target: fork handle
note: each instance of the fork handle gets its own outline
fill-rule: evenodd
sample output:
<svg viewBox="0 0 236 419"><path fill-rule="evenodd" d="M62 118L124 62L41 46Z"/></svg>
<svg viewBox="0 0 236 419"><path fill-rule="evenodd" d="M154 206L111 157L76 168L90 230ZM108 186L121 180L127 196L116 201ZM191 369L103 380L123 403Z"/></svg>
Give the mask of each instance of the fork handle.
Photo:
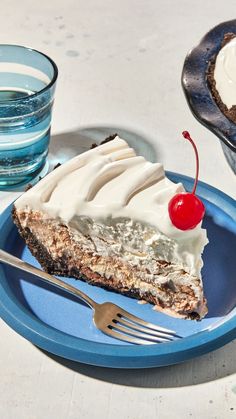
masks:
<svg viewBox="0 0 236 419"><path fill-rule="evenodd" d="M16 257L0 249L0 261L9 265L17 268L21 270L32 274L59 288L64 290L78 297L87 303L91 308L95 309L97 303L84 293L78 289L51 275Z"/></svg>

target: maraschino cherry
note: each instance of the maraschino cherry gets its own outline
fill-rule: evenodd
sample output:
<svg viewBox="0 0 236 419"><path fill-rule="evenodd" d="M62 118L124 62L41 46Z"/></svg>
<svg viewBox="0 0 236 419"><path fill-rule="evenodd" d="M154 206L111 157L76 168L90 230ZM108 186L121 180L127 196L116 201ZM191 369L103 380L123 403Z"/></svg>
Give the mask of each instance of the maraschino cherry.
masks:
<svg viewBox="0 0 236 419"><path fill-rule="evenodd" d="M194 149L196 157L196 175L194 184L193 189L191 193L180 193L175 195L170 201L168 206L169 214L171 220L173 225L177 228L181 230L189 230L195 228L202 220L204 216L205 212L205 208L202 202L195 194L198 181L199 167L199 163L198 152L195 144L190 135L186 130L182 134L184 138L188 140L192 145Z"/></svg>

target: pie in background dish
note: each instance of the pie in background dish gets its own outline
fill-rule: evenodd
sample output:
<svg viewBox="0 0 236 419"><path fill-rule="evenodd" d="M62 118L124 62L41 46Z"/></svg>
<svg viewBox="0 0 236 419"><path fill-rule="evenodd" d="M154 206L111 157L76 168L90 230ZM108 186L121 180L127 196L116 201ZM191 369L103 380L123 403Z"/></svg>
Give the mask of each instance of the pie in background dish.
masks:
<svg viewBox="0 0 236 419"><path fill-rule="evenodd" d="M202 260L201 255L207 242L206 232L199 223L194 229L184 231L177 229L171 222L168 212L168 203L175 194L185 191L181 183L176 184L167 179L161 163L151 163L141 156L137 156L134 150L122 139L117 137L79 155L57 168L16 200L13 209L13 219L31 252L39 262L44 270L51 274L73 277L154 304L156 309L173 316L191 319L201 319L207 314L207 308L201 276Z"/></svg>
<svg viewBox="0 0 236 419"><path fill-rule="evenodd" d="M225 115L229 119L236 123L236 33L226 33L223 38L221 48L218 53L211 62L209 68L208 72L207 77L211 90L213 97L220 109Z"/></svg>

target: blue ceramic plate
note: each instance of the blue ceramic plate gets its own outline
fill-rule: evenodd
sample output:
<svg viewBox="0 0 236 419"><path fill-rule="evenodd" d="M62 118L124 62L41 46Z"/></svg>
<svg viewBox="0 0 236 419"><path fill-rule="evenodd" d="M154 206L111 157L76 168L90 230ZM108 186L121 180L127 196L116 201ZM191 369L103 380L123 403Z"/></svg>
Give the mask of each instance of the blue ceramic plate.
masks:
<svg viewBox="0 0 236 419"><path fill-rule="evenodd" d="M111 301L121 306L125 309L151 322L176 330L184 338L174 342L142 346L124 344L103 334L95 328L92 322L92 312L87 306L61 291L53 288L38 279L7 266L0 265L0 313L2 318L17 332L36 345L50 352L69 359L89 364L108 367L125 368L140 368L153 367L174 364L208 352L222 346L236 337L236 283L235 272L236 224L235 203L232 199L221 192L207 185L199 182L198 191L206 206L206 215L204 223L207 229L210 243L205 249L203 275L206 296L208 300L209 314L201 322L176 319L153 310L151 304L139 305L136 300L95 287L74 279L64 278L66 282L70 283L87 293L98 302ZM0 216L0 247L37 266L37 262L31 255L19 236L11 220L10 207ZM189 191L192 187L193 179L171 173L167 175L175 182L182 182Z"/></svg>

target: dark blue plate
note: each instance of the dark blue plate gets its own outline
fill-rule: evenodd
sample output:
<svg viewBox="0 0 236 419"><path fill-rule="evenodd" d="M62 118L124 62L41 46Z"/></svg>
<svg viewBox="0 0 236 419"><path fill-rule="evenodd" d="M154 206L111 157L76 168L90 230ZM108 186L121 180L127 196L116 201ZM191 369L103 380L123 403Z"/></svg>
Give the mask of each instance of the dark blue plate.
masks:
<svg viewBox="0 0 236 419"><path fill-rule="evenodd" d="M105 335L96 329L92 322L92 312L86 305L67 294L50 286L34 277L7 266L0 265L0 315L14 330L36 345L50 352L66 358L84 363L107 367L126 368L140 368L153 367L174 364L208 352L222 346L236 337L236 265L235 261L236 233L235 203L232 199L221 192L207 185L199 182L198 191L206 206L206 216L204 222L210 242L204 253L204 261L203 276L205 291L208 300L209 312L205 319L200 322L173 318L167 315L154 311L150 304L142 305L138 304L136 300L89 285L83 282L68 278L63 278L66 282L70 283L87 293L98 302L109 300L121 306L125 309L151 322L176 330L184 338L174 342L144 346L124 344ZM11 206L0 217L0 247L37 266L38 265L20 238L11 220ZM168 173L169 177L176 182L182 182L188 190L192 190L193 180L184 176Z"/></svg>
<svg viewBox="0 0 236 419"><path fill-rule="evenodd" d="M218 136L221 141L222 147L227 160L231 167L236 172L236 124L229 120L220 110L212 96L210 88L208 84L206 76L210 62L215 58L221 47L222 41L226 33L236 33L236 20L232 20L220 24L208 32L202 39L199 44L190 51L185 60L182 73L182 84L185 95L190 108L193 114L197 119L201 123Z"/></svg>

